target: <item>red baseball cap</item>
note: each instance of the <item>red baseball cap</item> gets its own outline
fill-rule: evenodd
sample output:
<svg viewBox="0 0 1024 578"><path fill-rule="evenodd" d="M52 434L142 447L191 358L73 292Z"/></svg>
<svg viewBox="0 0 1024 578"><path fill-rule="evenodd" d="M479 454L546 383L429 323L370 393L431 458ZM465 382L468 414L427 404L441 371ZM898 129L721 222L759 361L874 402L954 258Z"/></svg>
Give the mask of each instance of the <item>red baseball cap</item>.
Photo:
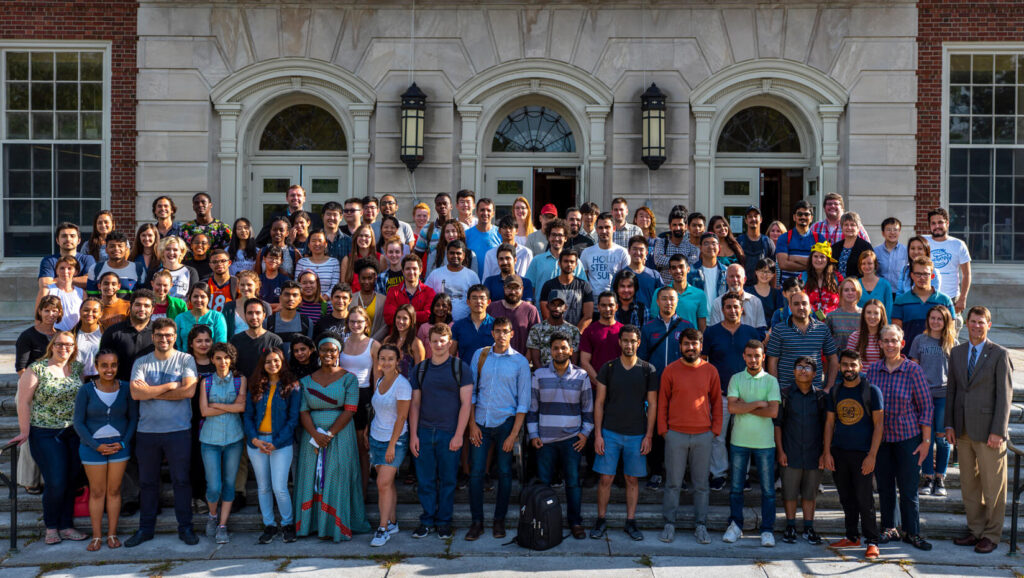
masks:
<svg viewBox="0 0 1024 578"><path fill-rule="evenodd" d="M541 209L540 214L543 215L553 215L556 217L558 216L558 212L557 208L554 204L548 203Z"/></svg>

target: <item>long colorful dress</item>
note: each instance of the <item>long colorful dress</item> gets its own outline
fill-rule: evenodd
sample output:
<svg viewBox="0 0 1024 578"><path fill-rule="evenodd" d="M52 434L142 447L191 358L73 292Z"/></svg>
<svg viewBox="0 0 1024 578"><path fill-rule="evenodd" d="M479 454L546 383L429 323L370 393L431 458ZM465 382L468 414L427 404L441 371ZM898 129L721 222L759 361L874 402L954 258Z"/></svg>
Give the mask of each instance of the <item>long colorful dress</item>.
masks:
<svg viewBox="0 0 1024 578"><path fill-rule="evenodd" d="M366 520L355 429L351 421L334 438L326 448L318 450L311 445L309 433L302 429L299 445L299 455L295 494L296 528L298 536L317 535L322 538L330 538L335 542L351 539L353 534L369 532L371 528ZM347 373L325 387L308 376L301 378L302 396L300 411L309 412L315 426L327 430L344 411L356 411L359 397L358 383L354 375Z"/></svg>

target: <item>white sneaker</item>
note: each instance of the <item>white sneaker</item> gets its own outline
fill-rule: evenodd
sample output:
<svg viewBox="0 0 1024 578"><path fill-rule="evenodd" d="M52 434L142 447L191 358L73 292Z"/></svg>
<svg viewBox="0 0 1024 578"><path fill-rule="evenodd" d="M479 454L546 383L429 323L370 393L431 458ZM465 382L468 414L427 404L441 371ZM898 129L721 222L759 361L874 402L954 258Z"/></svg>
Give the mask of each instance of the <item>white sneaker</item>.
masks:
<svg viewBox="0 0 1024 578"><path fill-rule="evenodd" d="M711 539L708 533L706 526L702 524L697 524L694 532L697 543L702 544L711 544Z"/></svg>
<svg viewBox="0 0 1024 578"><path fill-rule="evenodd" d="M384 546L388 542L391 537L391 535L386 528L378 528L375 533L370 545L373 547L379 547Z"/></svg>
<svg viewBox="0 0 1024 578"><path fill-rule="evenodd" d="M762 547L775 547L775 541L773 532L769 531L765 531L761 533L761 543Z"/></svg>
<svg viewBox="0 0 1024 578"><path fill-rule="evenodd" d="M742 530L733 520L729 525L726 531L723 536L723 541L727 543L733 543L737 541L742 535Z"/></svg>
<svg viewBox="0 0 1024 578"><path fill-rule="evenodd" d="M659 538L662 542L671 543L674 539L675 529L674 524L666 523L664 527L662 532L660 533Z"/></svg>
<svg viewBox="0 0 1024 578"><path fill-rule="evenodd" d="M386 527L388 534L393 535L398 534L400 530L398 524L394 522L389 521Z"/></svg>

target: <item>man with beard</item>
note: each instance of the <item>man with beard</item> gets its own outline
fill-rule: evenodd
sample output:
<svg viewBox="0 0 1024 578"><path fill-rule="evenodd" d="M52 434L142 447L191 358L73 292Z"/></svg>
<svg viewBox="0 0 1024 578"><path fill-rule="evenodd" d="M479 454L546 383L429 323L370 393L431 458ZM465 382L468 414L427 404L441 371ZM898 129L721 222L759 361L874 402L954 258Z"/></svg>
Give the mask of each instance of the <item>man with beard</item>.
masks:
<svg viewBox="0 0 1024 578"><path fill-rule="evenodd" d="M260 358L265 354L273 349L282 347L282 338L264 328L264 323L267 314L263 302L257 298L250 298L244 302L243 316L248 327L247 329L231 337L229 341L237 350L236 368L241 375L251 376L255 370Z"/></svg>
<svg viewBox="0 0 1024 578"><path fill-rule="evenodd" d="M626 248L613 242L613 219L610 213L602 213L598 216L596 227L598 244L584 249L580 256L580 260L594 291L599 293L608 290L616 273L629 265L630 258Z"/></svg>
<svg viewBox="0 0 1024 578"><path fill-rule="evenodd" d="M372 223L375 239L380 240L380 224L383 218L389 216L395 217L399 223L398 236L404 244L408 245L413 243L414 237L412 226L408 223L397 218L398 204L395 195L389 193L382 196L379 201L379 210L382 218Z"/></svg>
<svg viewBox="0 0 1024 578"><path fill-rule="evenodd" d="M582 496L579 478L579 466L581 453L593 428L593 393L587 372L571 363L573 351L567 335L559 333L552 336L549 342L552 363L537 369L533 376L530 407L527 416L527 431L531 444L537 451L538 476L542 484L549 485L554 477L556 464L560 462L567 500L567 516L573 538L580 540L587 536L582 524L581 506Z"/></svg>
<svg viewBox="0 0 1024 578"><path fill-rule="evenodd" d="M861 373L861 357L855 350L844 350L840 355L840 368L842 372L842 386L834 388L827 398L828 408L824 433L824 467L833 472L833 477L844 512L846 537L829 545L834 548L860 547L861 529L867 542L866 559L878 558L880 536L874 509L872 483L876 460L883 436L883 394L879 388L869 383Z"/></svg>
<svg viewBox="0 0 1024 578"><path fill-rule="evenodd" d="M478 258L474 261L473 266L478 275L483 275L483 262L488 252L501 244L502 240L497 228L493 223L494 209L494 202L488 198L481 198L476 204L476 215L475 226L469 227L465 232L467 246Z"/></svg>
<svg viewBox="0 0 1024 578"><path fill-rule="evenodd" d="M525 248L508 243L503 243L487 255L494 255L497 267L497 273L488 276L483 279L483 285L487 287L492 301L502 300L504 293L504 283L507 278L513 275L517 275L520 270L525 270L525 266L521 268L517 255L527 252ZM533 303L535 295L535 288L530 279L523 277L523 300Z"/></svg>
<svg viewBox="0 0 1024 578"><path fill-rule="evenodd" d="M498 253L504 245L509 245L513 250L515 272L521 276L525 275L534 255L528 248L516 242L517 223L514 216L506 215L499 222L498 229L502 245L487 252L483 258L483 278L486 279L498 273L500 266L497 259Z"/></svg>
<svg viewBox="0 0 1024 578"><path fill-rule="evenodd" d="M466 248L464 241L457 239L447 245L446 250L447 267L435 269L429 274L425 282L430 287L437 293L446 293L451 299L453 320L458 321L469 316L470 311L467 300L469 288L480 283L477 273L463 265Z"/></svg>
<svg viewBox="0 0 1024 578"><path fill-rule="evenodd" d="M200 234L205 234L210 242L212 250L221 249L226 249L231 239L232 231L230 226L212 216L213 205L211 197L206 193L201 192L194 195L192 199L192 204L196 219L184 223L181 227L181 237L190 244L193 237Z"/></svg>
<svg viewBox="0 0 1024 578"><path fill-rule="evenodd" d="M581 231L583 220L583 216L580 207L570 207L566 212L566 221L569 228L568 235L564 248L573 250L578 253L595 243L594 239Z"/></svg>
<svg viewBox="0 0 1024 578"><path fill-rule="evenodd" d="M841 217L845 211L843 197L839 193L832 192L825 195L823 201L823 210L826 219L814 223L811 227L812 232L824 241L833 244L841 240L843 236ZM871 241L864 227L860 225L858 236L866 241Z"/></svg>
<svg viewBox="0 0 1024 578"><path fill-rule="evenodd" d="M763 370L764 346L759 340L750 340L742 351L747 370L735 374L730 380L728 388L728 407L734 421L731 435L730 462L730 523L723 537L723 542L732 543L742 536L744 511L744 487L750 462L754 461L758 471L761 496L760 534L762 547L774 547L775 543L773 531L776 513L774 480L775 444L773 419L777 417L781 398L779 384L775 377Z"/></svg>
<svg viewBox="0 0 1024 578"><path fill-rule="evenodd" d="M763 258L775 260L775 243L765 235L761 234L762 216L760 210L755 206L749 206L744 216L745 230L744 234L738 236L739 243L744 253L747 284L751 285L757 283L756 268L758 262Z"/></svg>
<svg viewBox="0 0 1024 578"><path fill-rule="evenodd" d="M273 213L266 219L262 228L256 238L256 247L262 247L270 242L270 229L276 217L282 217L289 218L292 213L303 209L306 198L306 192L304 188L296 183L287 188L286 197L287 208L283 211L277 211ZM309 231L319 230L324 228L323 220L320 215L313 213Z"/></svg>
<svg viewBox="0 0 1024 578"><path fill-rule="evenodd" d="M744 290L746 275L744 267L737 263L728 266L726 270L726 283L727 293L732 293L740 296L742 300L742 322L761 331L761 339L767 331L767 324L761 300L752 293ZM708 323L713 325L722 321L723 317L722 309L724 294L715 299L709 312Z"/></svg>
<svg viewBox="0 0 1024 578"><path fill-rule="evenodd" d="M950 214L944 209L939 207L928 212L930 236L926 236L931 250L931 259L939 276L940 284L940 291L953 299L959 329L962 324L961 316L965 307L967 295L970 289L972 277L971 268L971 257L966 245L962 240L948 236Z"/></svg>
<svg viewBox="0 0 1024 578"><path fill-rule="evenodd" d="M644 536L637 526L635 516L639 493L639 479L647 474L647 465L644 458L652 450L654 429L657 414L658 376L654 366L636 356L641 342L640 329L634 325L625 325L619 335L620 357L605 364L599 371L600 381L595 384L595 398L594 411L595 427L594 444L597 457L594 469L601 476L598 488L598 518L590 534L593 539L602 539L607 532L606 513L612 485L621 455L625 477L627 513L624 532L633 540L640 541Z"/></svg>
<svg viewBox="0 0 1024 578"><path fill-rule="evenodd" d="M544 244L547 250L539 253L535 253L523 278L529 279L535 288L542 288L546 282L558 276L560 272L559 262L561 252L564 246L567 235L568 227L565 221L557 218L547 220L542 232L547 236ZM577 265L573 273L577 277L586 278L581 266Z"/></svg>
<svg viewBox="0 0 1024 578"><path fill-rule="evenodd" d="M537 310L533 305L522 300L523 290L523 279L518 275L514 274L504 279L504 299L492 302L487 309L487 313L496 319L500 317L506 317L511 321L514 334L511 344L516 351L526 351L529 332L530 328L540 323L541 319Z"/></svg>
<svg viewBox="0 0 1024 578"><path fill-rule="evenodd" d="M680 211L673 211L669 216L669 236L656 239L652 254L654 266L658 268L662 277L662 281L666 284L672 283L673 279L670 267L671 257L677 254L683 255L689 264L699 259L699 249L687 240L687 232L686 217ZM702 215L699 222L703 223ZM692 215L700 215L698 212Z"/></svg>
<svg viewBox="0 0 1024 578"><path fill-rule="evenodd" d="M707 521L709 497L708 482L712 439L722 432L722 391L716 369L700 357L702 335L692 327L682 331L679 342L680 358L670 364L661 375L657 405L657 432L665 441L666 484L662 507L665 526L658 539L669 544L674 540L680 492L686 471L689 466L694 487L695 538L699 544L710 544L711 540L707 530Z"/></svg>
<svg viewBox="0 0 1024 578"><path fill-rule="evenodd" d="M810 224L813 217L813 208L807 200L800 200L793 206L793 227L786 233L778 237L776 245L776 253L778 265L781 271L780 284L792 277L798 277L806 271L810 256L811 248L823 237L810 230Z"/></svg>
<svg viewBox="0 0 1024 578"><path fill-rule="evenodd" d="M814 318L810 313L809 296L800 290L794 293L789 299L790 317L774 326L767 342L767 371L776 377L783 388L787 388L793 385L793 369L795 361L798 357L807 356L826 359L826 371L816 368L814 386L828 391L835 382L838 366L838 350L828 326Z"/></svg>
<svg viewBox="0 0 1024 578"><path fill-rule="evenodd" d="M570 343L574 352L578 351L581 332L577 327L567 322L564 317L568 308L566 291L561 290L554 290L549 292L546 306L547 316L543 322L530 328L527 343L527 356L532 367L537 368L548 365L551 361L549 344L551 336L557 333L565 333L570 339ZM574 353L574 362L578 361L578 353Z"/></svg>
<svg viewBox="0 0 1024 578"><path fill-rule="evenodd" d="M563 298L566 305L564 317L566 322L575 325L581 332L589 326L593 318L594 304L594 297L592 288L589 282L576 276L575 271L580 270L578 256L573 250L563 248L559 255L559 268L560 272L558 276L545 282L539 295L540 311L545 319L549 318L549 302L553 293L558 292Z"/></svg>

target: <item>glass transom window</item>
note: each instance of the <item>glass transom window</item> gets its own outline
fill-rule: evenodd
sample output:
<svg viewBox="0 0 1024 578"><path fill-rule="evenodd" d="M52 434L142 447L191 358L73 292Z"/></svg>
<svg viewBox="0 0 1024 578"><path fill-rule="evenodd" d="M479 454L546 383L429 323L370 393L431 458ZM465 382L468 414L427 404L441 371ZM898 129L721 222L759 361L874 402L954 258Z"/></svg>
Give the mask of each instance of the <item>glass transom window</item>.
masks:
<svg viewBox="0 0 1024 578"><path fill-rule="evenodd" d="M287 108L274 115L261 135L259 146L260 151L345 151L347 146L344 131L335 117L322 108L309 104L299 104Z"/></svg>
<svg viewBox="0 0 1024 578"><path fill-rule="evenodd" d="M946 93L949 114L948 139L947 191L951 219L950 234L965 239L973 260L980 262L1024 262L1024 52L1018 53L994 53L950 54L948 65L948 85Z"/></svg>
<svg viewBox="0 0 1024 578"><path fill-rule="evenodd" d="M800 143L797 131L788 118L777 110L763 106L755 106L741 110L729 119L722 131L717 144L717 152L728 153L800 153Z"/></svg>
<svg viewBox="0 0 1024 578"><path fill-rule="evenodd" d="M2 51L3 115L0 128L3 206L3 252L5 257L34 257L52 253L54 249L53 234L57 223L68 221L79 224L85 239L90 234L93 217L101 208L103 193L104 142L108 130L104 125L105 94L104 53L100 51L48 51L11 49Z"/></svg>
<svg viewBox="0 0 1024 578"><path fill-rule="evenodd" d="M571 153L576 152L575 140L570 126L559 114L545 107L539 106L525 106L510 113L500 124L494 135L492 143L492 152L538 152Z"/></svg>

